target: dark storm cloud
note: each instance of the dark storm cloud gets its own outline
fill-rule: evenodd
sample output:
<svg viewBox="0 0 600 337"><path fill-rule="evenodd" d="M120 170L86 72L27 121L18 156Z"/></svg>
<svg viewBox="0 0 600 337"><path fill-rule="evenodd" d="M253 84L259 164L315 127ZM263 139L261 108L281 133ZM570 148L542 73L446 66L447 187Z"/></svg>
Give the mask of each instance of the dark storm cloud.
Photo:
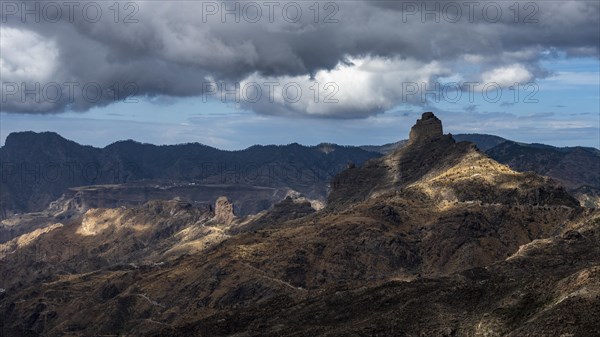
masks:
<svg viewBox="0 0 600 337"><path fill-rule="evenodd" d="M103 14L96 23L93 10L88 10L88 18L82 15L83 2L69 18L63 5L63 17L56 23L47 21L49 14L42 11L39 24L30 14L23 20L21 2L2 2L2 31L3 111L46 113L70 109L82 111L123 99L128 96L197 96L206 94L210 83L243 81L252 78L258 81L303 82L298 85L307 88L313 78L344 83L351 72L358 82L355 88L339 87L338 104L314 106L306 91L298 102L241 102L242 106L260 113L336 117L363 117L383 111L403 100L398 88L406 81L430 83L440 77L457 75L466 80L509 82L540 78L549 75L539 64L540 59L561 55L598 57L600 34L598 28L600 4L595 1L520 2L517 7L511 2L455 2L453 7L444 2L372 2L349 1L334 2L328 7L322 2L317 17L310 3L281 2L270 17L267 7L261 2L262 16L255 22L249 22L240 9L247 3L240 2L239 23L232 14L221 17L221 2L159 2L145 1L129 7L120 2L119 13L109 7L112 3L99 3ZM281 8L289 4L301 4L302 13L295 23L292 10L285 16ZM29 90L40 84L40 97L29 94L23 99L21 82ZM365 104L348 103L346 98L369 94ZM58 83L63 93L56 99L52 90L59 90L48 83ZM394 79L385 75L393 69L402 69ZM211 4L217 5L217 14L207 15ZM19 5L17 12L11 7L6 3ZM41 10L49 2L39 2ZM27 8L36 8L28 0ZM69 96L69 84L75 91ZM99 98L96 92L99 88L103 93ZM246 15L255 18L251 9ZM228 2L229 9L237 2Z"/></svg>

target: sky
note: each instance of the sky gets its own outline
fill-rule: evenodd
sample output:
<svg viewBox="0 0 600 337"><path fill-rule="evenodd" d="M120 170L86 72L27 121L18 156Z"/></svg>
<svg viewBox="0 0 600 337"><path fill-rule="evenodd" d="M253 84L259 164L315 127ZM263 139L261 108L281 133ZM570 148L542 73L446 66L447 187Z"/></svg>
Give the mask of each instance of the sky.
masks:
<svg viewBox="0 0 600 337"><path fill-rule="evenodd" d="M456 1L354 1L293 2L289 1L127 1L121 2L3 1L0 5L0 145L9 133L19 131L53 131L85 145L103 146L125 138L155 144L197 142L223 149L242 149L255 144L287 144L295 142L308 145L329 142L347 145L384 144L404 139L423 111L432 111L443 121L445 133L490 133L517 141L544 143L559 146L600 146L600 3L596 1Z"/></svg>

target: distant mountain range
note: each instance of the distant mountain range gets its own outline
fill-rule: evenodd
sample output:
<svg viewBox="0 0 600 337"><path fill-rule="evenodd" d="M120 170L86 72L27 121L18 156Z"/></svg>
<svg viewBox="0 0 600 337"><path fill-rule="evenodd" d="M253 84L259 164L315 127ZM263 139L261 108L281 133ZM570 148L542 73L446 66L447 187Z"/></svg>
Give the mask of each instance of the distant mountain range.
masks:
<svg viewBox="0 0 600 337"><path fill-rule="evenodd" d="M349 165L358 165L407 145L408 140L377 146L343 146L325 143L314 146L305 146L297 144L260 146L256 145L240 151L226 151L196 143L157 146L128 140L116 142L104 148L84 146L51 132L18 132L9 134L0 152L1 187L0 194L0 219L14 214L42 210L72 187L140 182L161 186L179 182L192 183L199 189L211 184L212 194L200 193L206 197L216 198L224 192L214 187L253 186L276 188L278 196L285 189L299 192L311 199L324 201L327 196L330 179ZM532 171L558 180L582 202L591 207L600 207L600 151L594 148L580 147L559 148L547 145L517 143L497 136L482 134L458 134L452 136L457 142L466 141L473 143L492 158L518 171ZM250 213L273 206L273 200L268 198L244 207ZM171 193L165 193L165 199L172 198ZM192 191L189 195L199 195Z"/></svg>
<svg viewBox="0 0 600 337"><path fill-rule="evenodd" d="M186 192L189 199L152 200L136 206L120 206L115 202L137 188L136 196L155 198L160 189L141 182L109 187L72 188L90 193L107 204L87 209L68 196L52 203L51 212L15 215L0 222L6 237L0 244L0 330L7 336L88 336L111 335L152 336L440 336L596 336L600 326L597 315L600 299L600 209L585 208L553 179L529 172L518 172L486 155L472 143L456 141L452 135L443 134L441 121L429 111L412 127L407 145L359 165L350 165L332 178L326 206L316 210L305 197L292 193L268 210L246 216L237 215L228 197L241 192L238 185L214 202L202 203L196 201L207 196ZM343 151L332 144L315 148L291 146L284 149L309 160ZM173 196L194 185L166 189ZM258 189L244 192L262 200ZM130 156L141 155L142 147Z"/></svg>
<svg viewBox="0 0 600 337"><path fill-rule="evenodd" d="M458 134L452 136L457 142L466 141L471 142L476 144L479 149L485 152L495 146L507 141L507 139L497 136L485 134ZM365 145L360 147L368 151L378 152L384 154L388 154L401 147L406 146L409 140L402 140L394 143L390 143L382 145Z"/></svg>
<svg viewBox="0 0 600 337"><path fill-rule="evenodd" d="M0 150L1 185L1 216L5 217L11 214L43 210L70 187L110 184L118 184L143 181L162 184L177 182L187 182L202 185L237 185L288 188L301 193L313 199L324 200L327 194L327 185L331 178L347 166L349 162L360 164L381 154L354 147L325 144L314 146L303 146L298 144L261 146L257 145L240 151L224 151L197 143L163 146L144 144L129 140L117 142L103 148L83 146L51 132L36 133L32 132L9 133L4 146ZM267 204L263 207L268 208L272 204Z"/></svg>

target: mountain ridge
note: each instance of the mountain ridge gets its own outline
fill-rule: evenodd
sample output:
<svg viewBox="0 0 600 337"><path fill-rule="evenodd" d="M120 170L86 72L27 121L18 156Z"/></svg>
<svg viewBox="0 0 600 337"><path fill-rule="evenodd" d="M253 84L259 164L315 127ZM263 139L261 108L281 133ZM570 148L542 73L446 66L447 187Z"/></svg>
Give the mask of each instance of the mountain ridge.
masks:
<svg viewBox="0 0 600 337"><path fill-rule="evenodd" d="M452 137L457 141L468 141L476 144L478 148L495 160L521 172L533 172L551 177L564 185L573 195L577 197L581 204L590 207L600 208L600 150L592 147L575 146L571 147L557 147L545 144L534 143L530 144L518 142L487 134L459 134ZM363 148L373 151L377 151L384 154L388 154L407 145L407 139L397 142L378 146L363 146Z"/></svg>
<svg viewBox="0 0 600 337"><path fill-rule="evenodd" d="M552 179L531 173L518 172L490 158L469 142L456 142L451 135L445 135L430 114L422 116L426 123L416 123L410 144L386 156L371 159L360 165L350 165L334 177L329 204L316 212L307 201L294 193L265 213L236 217L228 200L220 199L215 207L180 200L150 201L142 205L88 209L79 217L64 220L48 219L45 225L10 241L0 264L0 287L7 289L0 297L0 327L9 334L58 335L128 334L132 335L267 336L398 335L415 336L521 336L550 331L571 332L570 325L556 319L576 317L577 329L583 336L599 328L591 312L599 303L594 288L600 281L597 269L600 213L583 207Z"/></svg>
<svg viewBox="0 0 600 337"><path fill-rule="evenodd" d="M440 122L427 113L424 123L417 123L409 144L386 156L371 159L360 165L350 165L333 179L329 204L316 212L304 198L293 193L268 211L243 217L234 215L230 201L220 198L214 208L209 204L194 204L178 198L166 201L148 201L144 205L86 209L81 217L61 220L48 219L46 224L3 245L0 286L6 290L0 296L0 326L7 334L60 335L127 334L131 335L268 336L394 335L443 337L469 335L480 336L517 336L550 331L587 333L599 327L590 311L599 303L593 286L600 283L600 275L597 271L600 218L598 212L584 208L551 179L531 173L520 173L490 158L469 142L456 142L451 135L443 135ZM574 317L578 325L576 331L558 320Z"/></svg>
<svg viewBox="0 0 600 337"><path fill-rule="evenodd" d="M285 145L254 145L242 150L227 151L198 143L189 143L173 145L154 145L131 140L117 141L102 148L79 144L52 132L26 132L8 134L6 145L0 148L2 187L0 194L0 218L5 218L11 214L43 210L51 202L59 198L67 188L89 185L123 183L135 181L169 180L186 182L219 183L224 180L230 183L258 185L279 188L286 187L300 192L315 200L325 201L329 179L348 165L355 165L390 152L407 144L408 140L381 146L370 146L356 147L325 143L309 146L292 143ZM459 134L452 137L458 141L471 141L493 158L519 171L530 171L549 176L563 183L581 202L589 207L600 207L600 175L594 172L600 172L600 150L584 147L557 148L549 145L517 143L497 136L478 134ZM35 158L22 155L33 152L41 155ZM536 156L523 154L537 152ZM550 169L548 162L556 167ZM60 178L54 179L53 174Z"/></svg>
<svg viewBox="0 0 600 337"><path fill-rule="evenodd" d="M0 150L0 167L2 178L0 196L1 209L0 217L4 218L12 214L44 210L53 201L59 198L66 189L72 187L107 184L120 184L137 181L168 181L204 184L227 184L253 185L296 190L313 199L325 200L328 180L350 162L359 163L380 155L354 147L337 146L331 144L307 147L294 143L282 146L271 145L263 146L252 146L244 150L234 151L224 151L198 143L159 146L131 141L119 141L102 148L80 145L55 133L43 133L25 132L9 134L5 145Z"/></svg>

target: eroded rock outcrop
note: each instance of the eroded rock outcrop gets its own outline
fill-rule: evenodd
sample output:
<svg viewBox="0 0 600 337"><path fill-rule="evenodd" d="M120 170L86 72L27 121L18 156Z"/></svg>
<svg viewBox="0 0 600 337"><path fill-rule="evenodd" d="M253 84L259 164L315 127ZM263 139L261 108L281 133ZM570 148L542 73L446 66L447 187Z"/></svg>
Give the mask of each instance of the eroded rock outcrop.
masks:
<svg viewBox="0 0 600 337"><path fill-rule="evenodd" d="M220 224L229 225L232 223L235 218L234 209L234 205L224 196L218 198L215 204L215 217L212 219L216 222Z"/></svg>
<svg viewBox="0 0 600 337"><path fill-rule="evenodd" d="M0 329L7 335L87 335L202 336L249 335L271 336L380 335L432 336L590 336L600 329L593 309L599 305L600 213L583 214L576 207L576 201L546 178L517 172L488 158L468 142L455 142L450 135L440 135L435 116L426 113L413 129L413 143L382 158L345 170L333 182L329 206L314 214L309 201L294 191L270 210L251 218L235 219L234 206L224 196L217 200L215 209L194 211L194 205L178 199L167 202L155 201L142 207L86 214L94 217L95 229L110 223L110 229L88 237L74 233L70 224L38 237L53 256L70 238L71 246L81 247L86 254L71 254L59 263L22 262L15 260L0 264L0 275L9 275L0 284L8 293L0 302ZM227 193L235 202L240 215L238 199Z"/></svg>
<svg viewBox="0 0 600 337"><path fill-rule="evenodd" d="M422 118L416 121L416 123L411 129L409 136L409 142L412 143L433 140L440 138L443 136L442 122L431 112L426 112L422 114Z"/></svg>

